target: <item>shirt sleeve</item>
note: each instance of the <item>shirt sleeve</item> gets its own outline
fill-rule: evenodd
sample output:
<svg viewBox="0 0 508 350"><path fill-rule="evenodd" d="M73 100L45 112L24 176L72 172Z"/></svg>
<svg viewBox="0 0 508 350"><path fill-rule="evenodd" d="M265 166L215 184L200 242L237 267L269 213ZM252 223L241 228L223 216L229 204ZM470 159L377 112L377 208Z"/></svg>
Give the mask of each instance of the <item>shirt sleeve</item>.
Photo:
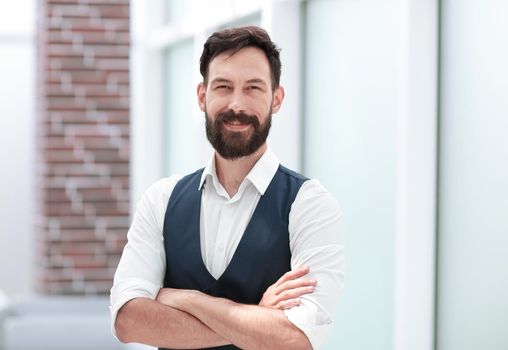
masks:
<svg viewBox="0 0 508 350"><path fill-rule="evenodd" d="M162 286L166 267L166 260L163 239L163 225L165 212L169 197L178 179L177 175L160 180L151 186L143 195L137 206L130 229L127 234L127 243L124 249L118 266L114 276L114 280L110 295L111 329L116 337L115 326L116 317L120 308L129 300L140 297L155 299L159 290Z"/></svg>
<svg viewBox="0 0 508 350"><path fill-rule="evenodd" d="M289 218L290 246L292 255L290 268L295 269L302 266L307 266L311 269L307 277L317 279L317 284L314 292L301 297L302 301L300 305L284 311L289 320L296 326L305 333L314 349L319 349L323 344L325 339L333 324L332 316L344 283L344 273L343 240L340 228L341 216L339 205L330 193L316 180L310 180L303 184L292 206Z"/></svg>

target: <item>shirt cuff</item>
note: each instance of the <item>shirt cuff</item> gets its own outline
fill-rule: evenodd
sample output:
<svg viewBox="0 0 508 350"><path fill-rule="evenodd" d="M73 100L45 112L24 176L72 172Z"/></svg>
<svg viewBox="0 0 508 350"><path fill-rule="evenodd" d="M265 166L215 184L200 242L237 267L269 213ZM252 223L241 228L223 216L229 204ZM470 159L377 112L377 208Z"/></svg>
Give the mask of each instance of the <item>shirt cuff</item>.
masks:
<svg viewBox="0 0 508 350"><path fill-rule="evenodd" d="M298 306L284 310L286 317L307 336L314 350L320 349L323 345L326 339L326 337L333 325L333 321L326 313L322 311L314 304L308 300L302 299L302 303Z"/></svg>
<svg viewBox="0 0 508 350"><path fill-rule="evenodd" d="M143 279L130 279L119 283L115 283L111 290L110 303L111 325L111 333L118 339L116 335L115 326L116 319L118 312L122 306L130 300L141 297L155 300L156 297L161 287Z"/></svg>

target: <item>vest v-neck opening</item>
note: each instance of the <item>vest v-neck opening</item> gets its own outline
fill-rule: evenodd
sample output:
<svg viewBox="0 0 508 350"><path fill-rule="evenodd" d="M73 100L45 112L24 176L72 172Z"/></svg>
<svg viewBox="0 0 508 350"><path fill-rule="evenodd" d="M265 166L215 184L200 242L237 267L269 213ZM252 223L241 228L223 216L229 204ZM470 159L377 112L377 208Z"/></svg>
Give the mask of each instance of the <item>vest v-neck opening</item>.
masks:
<svg viewBox="0 0 508 350"><path fill-rule="evenodd" d="M214 283L216 283L221 280L229 271L231 265L235 263L238 258L240 254L241 249L247 249L247 247L244 248L246 239L248 241L251 230L250 229L251 223L257 214L260 202L264 199L262 195L247 225L229 262L219 277L215 278L206 266L202 253L201 240L201 226L198 233L199 234L198 239L199 242L197 246L199 255L200 257L200 264L214 282L209 286L205 289L209 289ZM199 205L199 212L201 212L201 199ZM230 204L227 201L226 205ZM200 192L200 197L202 194Z"/></svg>

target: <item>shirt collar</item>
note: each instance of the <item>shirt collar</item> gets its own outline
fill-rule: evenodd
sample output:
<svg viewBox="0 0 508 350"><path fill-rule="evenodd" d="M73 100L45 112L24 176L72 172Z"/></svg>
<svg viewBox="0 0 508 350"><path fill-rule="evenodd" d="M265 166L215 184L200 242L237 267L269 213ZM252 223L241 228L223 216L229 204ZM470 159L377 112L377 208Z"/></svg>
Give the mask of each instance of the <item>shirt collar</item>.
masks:
<svg viewBox="0 0 508 350"><path fill-rule="evenodd" d="M261 195L263 195L269 185L279 166L279 161L277 157L273 151L268 147L267 147L266 151L254 166L251 170L246 177L256 188Z"/></svg>
<svg viewBox="0 0 508 350"><path fill-rule="evenodd" d="M271 148L267 147L267 149L251 170L247 175L245 180L249 180L255 187L261 195L263 195L274 176L278 168L280 163L277 157ZM201 190L208 177L212 178L215 188L218 189L219 181L216 173L215 162L215 151L210 158L202 174L199 186Z"/></svg>
<svg viewBox="0 0 508 350"><path fill-rule="evenodd" d="M201 176L200 184L199 185L199 189L201 190L207 178L210 177L215 181L213 182L218 181L216 173L215 162L215 152L213 152L206 166L205 167Z"/></svg>

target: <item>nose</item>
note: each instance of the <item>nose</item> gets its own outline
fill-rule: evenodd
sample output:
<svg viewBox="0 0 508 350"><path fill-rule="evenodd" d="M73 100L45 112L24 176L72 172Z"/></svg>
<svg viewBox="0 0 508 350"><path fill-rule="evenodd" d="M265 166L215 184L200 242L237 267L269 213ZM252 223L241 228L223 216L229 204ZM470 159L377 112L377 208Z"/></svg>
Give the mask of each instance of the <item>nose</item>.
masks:
<svg viewBox="0 0 508 350"><path fill-rule="evenodd" d="M228 108L236 113L243 112L245 112L245 105L242 92L237 89L230 95L229 103L228 104Z"/></svg>

